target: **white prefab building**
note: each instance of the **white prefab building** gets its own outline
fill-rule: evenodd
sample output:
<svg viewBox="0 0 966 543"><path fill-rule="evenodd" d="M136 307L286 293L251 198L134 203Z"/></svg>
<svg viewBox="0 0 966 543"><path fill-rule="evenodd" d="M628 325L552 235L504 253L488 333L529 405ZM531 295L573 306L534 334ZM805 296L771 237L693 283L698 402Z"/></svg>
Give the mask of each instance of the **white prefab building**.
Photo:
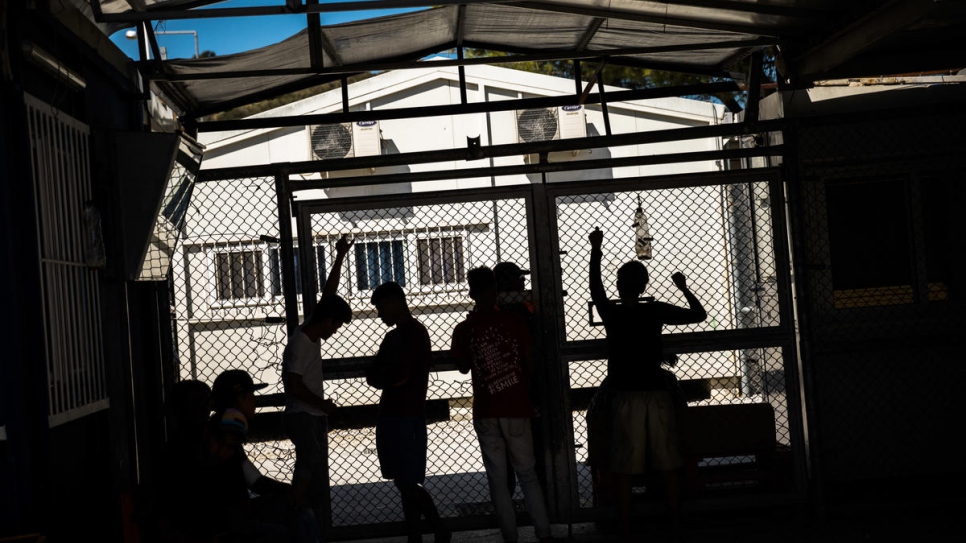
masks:
<svg viewBox="0 0 966 543"><path fill-rule="evenodd" d="M316 295L329 268L336 240L345 233L355 240L340 283L340 294L349 300L356 317L322 348L324 358L339 359L373 356L385 330L368 301L373 288L387 279L403 283L414 313L430 329L434 351L446 354L452 330L470 308L464 273L474 267L510 260L530 270L538 231L552 226L529 221L528 185L558 186L570 182L601 182L591 193L559 196L556 201L557 278L529 276L530 300L539 308L558 303L563 342L603 338L603 329L594 325L587 286L588 233L597 225L605 232L604 282L609 288L620 263L635 258L635 211L641 206L653 239L654 258L646 262L652 277L649 294L672 303L684 304L669 278L678 269L690 274L692 290L707 305L709 320L686 331L741 328L748 312L737 292L729 199L723 186L652 190L622 188L619 180L720 171L727 166L720 161L608 167L487 177L460 178L460 170L491 166L525 165L541 157L526 155L292 175L295 204L313 208L304 225L293 218L292 229L313 246L296 248L297 295ZM280 393L278 366L285 341L283 279L274 179L252 178L198 183L194 188L182 243L173 261L175 336L183 377L210 381L223 369L242 366ZM206 148L202 170L467 148L467 139L478 136L484 146L606 135L605 118L600 105L578 105L463 115L202 133L200 141ZM348 86L350 112L461 104L460 75L456 67L432 68L387 72ZM678 97L606 104L611 135L731 123L731 114L721 105ZM466 67L467 103L573 95L574 81L494 66ZM550 163L721 150L724 142L718 138L701 139L549 153ZM738 353L698 353L689 364L688 377L735 383L742 371ZM315 115L342 112L343 90L337 89L259 114L254 117ZM377 396L353 379L331 383L334 395L341 404L372 404ZM470 396L469 386L456 372L439 372L429 394L437 398ZM452 171L452 179L366 185L364 178L431 170ZM603 373L599 370L572 372L571 387L596 387ZM556 284L562 300L539 300L540 282ZM358 178L354 186L317 187L345 176ZM482 192L490 196L440 199L444 195ZM771 318L757 306L758 327ZM299 190L299 180L313 182L311 190ZM601 361L584 361L597 368Z"/></svg>

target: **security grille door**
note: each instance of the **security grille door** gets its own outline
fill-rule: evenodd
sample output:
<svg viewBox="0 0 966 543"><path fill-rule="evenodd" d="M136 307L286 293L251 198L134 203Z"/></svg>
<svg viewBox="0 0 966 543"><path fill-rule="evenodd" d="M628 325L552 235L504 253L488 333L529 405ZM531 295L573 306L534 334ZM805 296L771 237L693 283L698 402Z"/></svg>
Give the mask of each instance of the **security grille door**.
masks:
<svg viewBox="0 0 966 543"><path fill-rule="evenodd" d="M589 234L595 226L606 232L602 276L610 299L616 298L615 273L622 263L636 259L637 207L646 216L652 247L646 296L676 305L686 304L669 277L680 270L710 315L704 323L664 329L664 349L678 357L672 371L690 396L689 406L769 406L774 419L756 427L791 457L801 458L800 422L794 331L781 184L773 169L661 178L612 179L605 183L558 183L350 198L292 199L293 239L281 240L274 180L261 178L200 182L187 214L185 244L175 257L172 283L176 342L183 376L211 382L221 370L242 367L267 384L259 417L276 419L283 405L279 363L287 339L286 324L298 324L317 298L332 265L337 240L345 234L354 242L344 261L339 290L353 311L353 320L320 346L325 364L326 394L343 408L331 418L327 444L330 475L327 514L333 539L405 532L398 490L381 476L374 442L379 391L366 384L362 373L388 331L370 302L373 289L387 280L401 284L414 316L428 328L433 354L427 405L428 426L427 487L443 516L457 529L489 527L494 513L472 419L472 388L469 376L459 373L448 357L453 328L473 309L465 279L470 269L509 261L528 271L518 300L533 312L536 371L534 391L541 414L533 425L538 466L553 521L565 523L572 518L604 518L609 510L598 507L596 484L587 463L587 406L606 374L606 334L590 301L588 284ZM262 435L245 447L264 474L287 482L294 464L294 450L284 435ZM702 460L702 466L740 467L757 459L735 456ZM292 293L282 288L286 273L295 274ZM246 216L217 212L244 204ZM282 256L287 243L295 256L288 267ZM301 308L300 315L286 315L286 307ZM523 507L519 488L513 498Z"/></svg>

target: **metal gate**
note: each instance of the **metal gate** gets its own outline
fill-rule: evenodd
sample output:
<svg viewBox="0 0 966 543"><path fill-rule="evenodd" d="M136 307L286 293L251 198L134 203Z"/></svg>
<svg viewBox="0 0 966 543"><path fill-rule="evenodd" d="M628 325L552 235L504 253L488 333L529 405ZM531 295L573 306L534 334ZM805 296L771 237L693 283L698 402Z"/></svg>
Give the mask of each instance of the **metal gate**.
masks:
<svg viewBox="0 0 966 543"><path fill-rule="evenodd" d="M443 515L458 528L488 527L492 510L480 454L471 422L471 383L447 360L451 333L472 306L464 280L468 269L510 260L530 272L528 289L540 322L540 420L535 424L536 444L550 509L556 523L602 515L593 506L593 483L586 464L586 404L606 373L603 334L589 307L587 234L598 225L605 233L604 281L611 291L617 266L634 258L634 219L638 206L646 217L652 238L653 258L646 262L652 279L647 295L679 305L684 304L669 275L681 269L710 314L705 323L665 330L667 350L679 356L674 371L680 380L705 383L710 392L699 404L769 403L775 408L778 445L801 452L801 436L789 267L780 179L774 169L721 174L607 181L605 193L600 184L538 184L480 190L415 193L344 199L291 200L298 242L292 257L298 274L288 279L295 287L286 304L312 303L328 272L335 241L345 233L355 241L344 265L339 291L353 309L354 320L323 346L327 393L345 409L333 421L329 436L330 520L334 535L402 532L402 513L394 485L381 479L375 453L374 416L379 394L360 378L368 357L374 355L386 331L368 300L374 287L390 279L403 285L414 315L429 329L435 358L429 392L429 440L427 486Z"/></svg>
<svg viewBox="0 0 966 543"><path fill-rule="evenodd" d="M665 329L665 348L679 359L674 371L680 379L704 384L710 393L693 404L769 403L776 409L776 440L803 466L803 447L795 335L782 186L777 170L758 169L705 174L608 180L604 183L539 183L457 191L411 193L351 198L302 199L307 193L286 176L204 181L197 187L186 220L185 242L172 261L172 315L182 377L211 382L223 369L244 368L268 387L254 427L273 426L281 407L280 359L288 333L301 321L301 306L316 299L339 236L349 233L355 243L345 262L340 292L355 311L353 321L322 347L327 363L327 393L345 408L332 418L329 437L331 537L342 538L403 533L402 514L394 486L380 477L374 443L376 391L365 385L361 371L387 331L368 302L372 287L388 279L403 283L414 313L430 330L435 358L429 393L428 489L455 529L490 527L492 513L486 480L470 418L471 384L448 361L450 333L471 307L464 276L472 267L510 261L531 272L526 285L540 321L540 417L535 425L536 444L553 522L600 518L609 513L594 507L593 484L586 463L586 407L605 373L603 329L595 325L588 304L588 233L596 226L605 231L603 279L612 296L614 273L620 263L635 258L633 222L638 205L647 221L654 256L646 262L652 280L646 294L674 304L684 303L668 278L680 269L709 312L709 319L697 325ZM267 476L289 481L295 454L282 432L269 430L247 445L248 454Z"/></svg>

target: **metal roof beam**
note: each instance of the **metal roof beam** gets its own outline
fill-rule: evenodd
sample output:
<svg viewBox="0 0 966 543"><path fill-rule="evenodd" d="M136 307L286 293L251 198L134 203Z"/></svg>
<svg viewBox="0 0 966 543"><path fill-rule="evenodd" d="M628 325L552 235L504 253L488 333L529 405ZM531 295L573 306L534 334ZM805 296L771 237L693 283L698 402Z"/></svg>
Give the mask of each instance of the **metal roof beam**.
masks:
<svg viewBox="0 0 966 543"><path fill-rule="evenodd" d="M615 135L484 146L479 151L479 158L489 158L610 147L754 134L780 130L787 124L783 118L755 123L738 123L667 129ZM273 175L280 170L293 174L418 164L436 163L466 160L468 150L464 148L348 158L258 165L201 170L198 175L199 181L205 181ZM449 170L422 173L448 179L467 176L477 177L492 175L488 173L468 175L469 170ZM593 160L573 162L550 163L549 166L561 168L576 164L578 169L599 168L601 163ZM334 187L339 183L350 185L370 184L369 180L378 176L361 176L340 181L336 179L324 180ZM654 155L650 157L627 157L627 165L631 165L634 160L652 160L658 164L665 155ZM764 147L745 151L765 151L781 147ZM490 168L484 168L487 172L496 171Z"/></svg>
<svg viewBox="0 0 966 543"><path fill-rule="evenodd" d="M724 161L761 156L782 156L786 149L781 145L767 147L758 147L708 151L688 152L562 162L555 162L502 166L488 166L466 169L433 170L407 173L401 173L299 181L290 185L296 190L304 190L389 184L505 176L512 175L559 172L606 168L614 168L720 160ZM333 171L331 168L321 171Z"/></svg>
<svg viewBox="0 0 966 543"><path fill-rule="evenodd" d="M198 122L196 126L199 132L271 128L377 120L383 120L455 115L570 105L575 103L576 97L572 95L497 101L493 102L474 102L465 104L430 106L309 115L303 115L279 117L265 117L220 121L208 121ZM738 86L733 82L719 82L703 84L609 92L604 95L608 103L688 95L738 91ZM601 96L590 94L584 99L587 104L599 103Z"/></svg>
<svg viewBox="0 0 966 543"><path fill-rule="evenodd" d="M320 15L317 13L308 13L306 16L307 37L309 42L310 64L313 69L321 69L324 67L323 56L323 38L321 28ZM310 4L317 4L319 0L306 0ZM289 0L289 6L291 7L293 3ZM330 54L330 58L335 58Z"/></svg>
<svg viewBox="0 0 966 543"><path fill-rule="evenodd" d="M139 12L143 12L147 10L144 0L125 0L128 5L130 6L133 11ZM98 5L100 5L100 0L95 0Z"/></svg>
<svg viewBox="0 0 966 543"><path fill-rule="evenodd" d="M799 57L797 62L791 66L798 79L809 80L846 62L878 41L911 25L933 10L937 3L933 0L898 0L886 4L870 13L854 23L834 34Z"/></svg>
<svg viewBox="0 0 966 543"><path fill-rule="evenodd" d="M576 51L580 52L584 51L605 21L606 21L606 18L599 17L593 19L585 32L581 37L575 47Z"/></svg>
<svg viewBox="0 0 966 543"><path fill-rule="evenodd" d="M457 24L455 40L458 48L462 47L463 40L465 36L466 9L466 5L460 5L457 12Z"/></svg>

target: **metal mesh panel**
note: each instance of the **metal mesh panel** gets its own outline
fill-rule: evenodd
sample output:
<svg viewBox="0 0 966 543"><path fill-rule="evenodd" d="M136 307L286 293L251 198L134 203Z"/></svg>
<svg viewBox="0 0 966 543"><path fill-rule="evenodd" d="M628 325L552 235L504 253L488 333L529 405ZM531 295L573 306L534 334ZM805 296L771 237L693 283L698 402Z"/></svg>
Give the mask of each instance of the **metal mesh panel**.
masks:
<svg viewBox="0 0 966 543"><path fill-rule="evenodd" d="M955 407L951 400L959 395L957 387L964 377L961 365L946 364L960 354L953 340L961 334L963 312L955 309L957 288L962 288L953 263L963 242L957 220L966 201L960 159L966 139L963 115L954 111L941 116L880 115L839 119L827 126L810 125L797 132L800 172L801 222L803 336L808 337L806 360L818 369L814 387L820 440L826 450L821 460L829 481L889 477L923 469L921 459L945 448L941 437ZM895 398L922 398L913 411ZM926 380L910 378L909 371L932 376Z"/></svg>
<svg viewBox="0 0 966 543"><path fill-rule="evenodd" d="M279 233L274 179L239 179L196 184L185 218L184 240L172 263L172 314L176 349L182 379L199 379L210 384L225 369L240 368L247 370L256 381L271 384L265 393L281 392L278 363L286 340L284 324L284 302L277 273L273 273L273 257L277 252L277 244L262 238L277 238Z"/></svg>
<svg viewBox="0 0 966 543"><path fill-rule="evenodd" d="M386 281L396 281L403 287L414 316L428 328L433 351L449 351L452 330L472 306L464 275L472 268L508 260L527 270L529 266L529 247L524 199L495 200L314 213L311 220L312 236L333 239L347 233L354 243L345 261L339 292L350 304L355 314L352 322L342 327L336 340L323 344L323 357L336 359L374 355L388 329L377 317L370 300L373 288ZM444 517L471 516L491 512L485 474L471 418L469 377L453 371L431 373L428 400L441 400L447 411L443 419L428 426L427 487ZM403 519L397 490L390 481L382 480L375 450L375 431L371 426L336 430L329 435L332 521L334 527L398 521ZM358 378L336 379L326 381L326 392L339 406L377 405L380 393Z"/></svg>
<svg viewBox="0 0 966 543"><path fill-rule="evenodd" d="M385 281L396 281L402 285L414 314L428 328L434 351L449 350L451 331L471 306L464 273L477 266L492 266L501 261L513 261L525 270L530 267L525 203L522 199L500 200L312 214L312 236L334 239L346 233L354 242L343 268L339 292L348 302L357 316L339 331L339 341L323 345L323 358L340 358L373 355L386 331L369 300L374 288Z"/></svg>
<svg viewBox="0 0 966 543"><path fill-rule="evenodd" d="M636 257L635 212L639 205L647 219L652 248L651 258L644 260L651 278L645 295L680 306L688 305L669 278L676 270L686 273L689 287L708 311L708 320L694 325L665 327L664 334L721 330L756 330L780 325L773 226L771 220L769 183L763 182L563 196L556 197L562 290L566 293L562 310L568 342L605 338L603 325L590 304L588 265L590 248L587 236L595 226L604 232L602 276L610 298L617 298L615 280L617 268ZM770 403L776 411L776 435L779 445L792 445L781 348L681 353L673 371L683 384L694 383L711 389L707 399L693 402L693 406L758 402ZM587 465L586 405L606 375L606 359L578 360L569 364L578 496L581 508L593 506L593 477ZM712 458L711 464L725 461Z"/></svg>
<svg viewBox="0 0 966 543"><path fill-rule="evenodd" d="M650 228L653 257L645 262L651 280L645 295L677 305L687 305L669 277L678 270L686 274L689 287L704 305L710 317L703 323L666 329L666 333L754 328L779 325L776 265L769 208L771 199L766 181L748 184L681 188L607 194L588 194L557 197L559 245L566 249L561 257L562 288L567 294L563 302L567 341L604 338L604 331L588 305L590 298L587 272L590 250L587 236L596 226L604 232L602 276L610 297L616 298L615 275L621 264L635 259L634 213L639 198Z"/></svg>
<svg viewBox="0 0 966 543"><path fill-rule="evenodd" d="M336 239L347 234L354 242L342 269L339 292L352 306L353 320L322 346L322 356L330 362L325 393L345 410L332 418L329 438L331 525L338 528L402 521L397 489L381 477L375 447L373 410L380 393L359 379L360 359L374 355L387 330L369 301L374 286L391 279L402 284L414 314L430 332L433 352L446 353L453 329L471 307L464 276L473 267L511 261L533 272L533 283L557 285L552 277L542 277L531 257L530 224L552 222L528 215L528 200L518 196L482 196L473 192L463 202L408 195L404 201L374 204L364 200L299 202L307 220L296 253L296 298L317 294L329 271ZM634 213L639 197L653 240L651 295L678 305L684 304L668 277L676 270L686 271L692 288L713 315L704 323L667 332L756 331L779 325L769 185L764 181L720 186L702 186L549 197L556 204L562 293L545 303L561 305L565 351L576 342L603 338L603 329L591 322L587 271L589 230L598 225L606 232L604 282L610 289L617 264L634 257ZM173 279L175 325L182 375L211 382L221 370L238 367L247 369L259 381L271 384L265 393L281 393L279 363L286 340L274 182L266 178L198 183L186 220L185 243L175 259ZM479 517L493 512L477 440L472 427L469 378L452 370L432 372L428 395L431 406L426 485L444 517ZM769 402L776 408L778 441L787 445L791 440L781 348L733 349L724 342L717 351L682 354L675 371L681 380L703 380L714 385L709 403ZM570 362L576 466L548 466L551 470L577 469L580 506L588 506L593 487L585 464L585 402L604 376L603 344L598 342L596 360ZM267 476L289 482L295 453L287 439L247 444L248 454ZM552 336L555 322L542 323ZM225 209L245 209L244 213L225 214ZM550 401L546 409L560 409Z"/></svg>

